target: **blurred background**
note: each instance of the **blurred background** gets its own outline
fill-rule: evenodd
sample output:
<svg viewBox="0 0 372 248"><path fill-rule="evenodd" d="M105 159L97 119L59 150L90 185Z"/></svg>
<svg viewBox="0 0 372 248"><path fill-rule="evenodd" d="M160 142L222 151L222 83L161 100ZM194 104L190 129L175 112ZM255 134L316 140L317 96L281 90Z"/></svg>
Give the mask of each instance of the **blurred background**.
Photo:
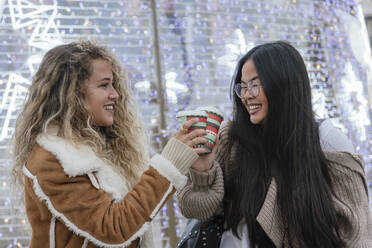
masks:
<svg viewBox="0 0 372 248"><path fill-rule="evenodd" d="M126 69L139 107L141 116L151 138L152 154L160 151L172 132L177 129L175 115L177 111L211 104L221 109L227 119L231 117L230 83L238 58L254 46L268 41L281 40L288 41L298 49L305 59L312 85L314 110L319 118L331 118L334 124L347 134L357 150L363 157L369 184L370 196L372 201L372 127L371 123L372 97L372 61L370 48L372 31L372 0L364 0L166 0L132 0L128 1L110 0L95 1L61 0L0 0L0 208L0 247L28 247L30 232L22 206L16 206L17 214L11 213L10 172L11 163L10 144L17 115L24 101L32 77L46 51L59 44L75 41L83 38L95 40L111 49ZM172 198L160 212L155 223L155 236L158 248L174 248L186 223L178 210L177 203Z"/></svg>

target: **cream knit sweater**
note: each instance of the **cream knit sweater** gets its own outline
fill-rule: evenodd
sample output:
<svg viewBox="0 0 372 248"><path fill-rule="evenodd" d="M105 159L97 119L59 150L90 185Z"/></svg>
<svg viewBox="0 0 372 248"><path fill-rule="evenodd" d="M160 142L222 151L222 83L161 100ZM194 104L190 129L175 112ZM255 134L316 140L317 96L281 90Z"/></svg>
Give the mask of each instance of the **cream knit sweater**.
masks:
<svg viewBox="0 0 372 248"><path fill-rule="evenodd" d="M348 237L346 241L347 247L364 248L372 248L372 221L368 198L368 190L362 161L360 157L346 152L330 152L325 154L327 158L330 162L329 166L335 191L340 201L334 198L334 202L337 212L349 220L353 226L353 231ZM185 217L206 220L214 214L222 211L222 202L224 195L224 176L229 173L231 154L226 152L228 126L223 126L220 131L220 145L213 166L209 172L201 172L191 169L188 175L188 181L185 187L177 193L177 197L179 201L180 210ZM275 179L272 179L263 205L256 219L268 236L277 247L286 247L287 241L284 233L285 227L281 219L279 211L276 204L277 188Z"/></svg>

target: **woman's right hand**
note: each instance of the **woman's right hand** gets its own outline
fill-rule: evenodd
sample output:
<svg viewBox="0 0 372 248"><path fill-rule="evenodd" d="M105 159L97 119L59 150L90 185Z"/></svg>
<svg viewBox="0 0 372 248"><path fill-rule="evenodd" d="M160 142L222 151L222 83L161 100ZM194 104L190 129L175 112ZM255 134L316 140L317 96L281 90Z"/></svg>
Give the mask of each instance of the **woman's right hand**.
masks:
<svg viewBox="0 0 372 248"><path fill-rule="evenodd" d="M207 140L204 136L207 134L206 130L200 129L196 129L189 133L187 131L193 124L199 121L197 118L192 118L194 119L189 120L184 123L179 131L172 136L177 139L192 148L193 148L196 153L201 154L205 153L208 151L204 148L194 148L195 145L199 144L203 144L207 142Z"/></svg>

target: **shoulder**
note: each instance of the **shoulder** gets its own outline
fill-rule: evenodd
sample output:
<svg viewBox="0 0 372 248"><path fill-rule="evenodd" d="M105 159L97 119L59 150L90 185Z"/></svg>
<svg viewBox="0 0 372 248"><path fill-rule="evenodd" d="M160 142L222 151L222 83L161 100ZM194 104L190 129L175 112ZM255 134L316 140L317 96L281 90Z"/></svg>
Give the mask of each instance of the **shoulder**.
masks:
<svg viewBox="0 0 372 248"><path fill-rule="evenodd" d="M219 138L220 140L225 139L228 137L228 133L231 126L231 121L227 120L228 121L223 121L221 124L219 132Z"/></svg>
<svg viewBox="0 0 372 248"><path fill-rule="evenodd" d="M103 160L94 153L93 149L86 145L74 145L69 141L56 135L44 133L38 136L36 144L29 158L25 169L24 170L25 175L31 178L35 177L39 180L44 181L52 181L56 184L66 184L72 182L90 182L96 189L101 189L108 194L113 200L118 201L122 199L129 191L126 183L126 179L114 170L110 164Z"/></svg>
<svg viewBox="0 0 372 248"><path fill-rule="evenodd" d="M218 163L222 169L223 172L226 173L226 169L229 165L230 159L231 159L231 155L229 149L229 130L231 125L231 121L224 121L221 125L219 132L219 143L215 159Z"/></svg>
<svg viewBox="0 0 372 248"><path fill-rule="evenodd" d="M102 168L107 167L104 161L97 157L91 148L85 145L74 145L69 141L54 134L48 133L43 133L38 135L35 146L33 148L28 158L26 165L26 169L33 175L41 174L58 173L60 172L69 177L75 177L89 174L90 173L98 171Z"/></svg>
<svg viewBox="0 0 372 248"><path fill-rule="evenodd" d="M51 133L43 133L37 136L37 144L42 148L47 151L55 157L63 168L63 169L68 176L73 177L82 175L97 171L102 168L107 167L106 163L100 159L90 147L86 145L81 144L74 145L70 141Z"/></svg>
<svg viewBox="0 0 372 248"><path fill-rule="evenodd" d="M28 158L26 165L27 169L33 174L37 174L40 171L46 169L50 169L54 167L60 167L59 162L56 157L56 156L42 147L38 144L36 144L33 148Z"/></svg>
<svg viewBox="0 0 372 248"><path fill-rule="evenodd" d="M328 161L328 166L334 187L338 191L340 195L342 191L351 192L347 195L360 195L360 193L364 191L368 196L368 188L364 168L363 162L361 156L347 152L326 152L325 154Z"/></svg>
<svg viewBox="0 0 372 248"><path fill-rule="evenodd" d="M334 125L331 119L325 119L320 123L319 128L319 134L321 146L323 151L328 152L344 151L352 153L356 152L355 151L352 143L348 138L345 133Z"/></svg>
<svg viewBox="0 0 372 248"><path fill-rule="evenodd" d="M339 152L325 152L326 159L328 160L330 167L331 170L335 170L350 171L360 174L365 175L363 161L361 156L356 154L353 154L349 152L337 151Z"/></svg>
<svg viewBox="0 0 372 248"><path fill-rule="evenodd" d="M219 132L219 145L217 153L218 154L217 157L224 157L228 156L227 154L227 150L229 138L229 130L231 126L231 121L224 121L221 125Z"/></svg>

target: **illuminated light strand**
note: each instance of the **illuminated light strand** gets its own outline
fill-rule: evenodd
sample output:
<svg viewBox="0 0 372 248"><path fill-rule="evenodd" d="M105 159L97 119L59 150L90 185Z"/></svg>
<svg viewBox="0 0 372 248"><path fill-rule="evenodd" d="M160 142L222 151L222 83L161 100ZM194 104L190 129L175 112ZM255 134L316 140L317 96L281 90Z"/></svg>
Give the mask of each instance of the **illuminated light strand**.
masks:
<svg viewBox="0 0 372 248"><path fill-rule="evenodd" d="M340 70L352 52L345 43L348 39L344 31L338 27L343 23L333 14L326 16L322 12L312 10L310 1L277 0L272 4L246 1L246 7L242 7L239 1L228 1L220 0L217 5L211 1L193 4L175 0L175 15L180 26L168 24L161 6L164 1L159 1L159 24L163 32L161 36L161 50L163 54L164 82L167 87L168 102L167 125L165 130L156 129L159 118L156 104L159 92L154 87L154 75L151 45L152 29L138 29L146 18L147 5L143 4L137 9L133 5L120 3L127 11L117 11L110 2L96 8L97 16L85 16L76 11L78 7L71 7L69 14L76 19L85 18L85 27L79 24L61 28L66 33L61 33L64 39L71 40L80 35L105 40L116 39L113 50L117 55L125 54L119 60L125 65L131 67L133 86L142 116L150 130L153 145L160 144L160 136L168 137L175 130L174 113L185 108L191 108L208 103L208 96L214 96L218 101L220 109L230 118L231 107L229 103L228 86L237 58L252 46L269 40L280 39L289 40L301 50L309 69L314 95L314 106L317 113L322 112L324 117L335 117L336 122L353 135L357 135L361 128L348 123L344 118L354 109L348 109L344 116L340 111L339 103L334 99L333 89L340 95L340 89L335 87L342 77ZM336 8L354 16L358 12L355 1L316 1L324 9ZM176 28L185 29L189 63L187 68L181 60L182 42L172 30ZM358 67L358 61L349 60L355 70L356 78L362 79L363 69ZM160 213L162 230L167 226L165 207ZM29 71L33 72L40 56L26 60L30 62ZM358 142L359 149L364 157L368 156L366 143ZM197 80L193 87L186 79L186 70L191 70L191 76ZM137 90L136 85L142 81L147 81L149 86L146 90ZM110 18L109 25L103 26L94 18ZM184 102L186 92L194 92L188 105ZM320 26L320 33L308 30L310 21L314 27ZM184 224L179 216L177 231L181 230ZM130 22L120 19L120 27L117 20L119 15L125 16ZM80 8L89 9L88 2L81 2ZM325 22L331 24L327 30L324 26ZM86 28L81 34L76 28ZM271 24L265 26L262 19ZM243 36L236 33L239 28ZM365 87L367 80L361 80ZM351 92L345 91L347 97ZM12 102L9 95L7 101ZM136 56L139 51L142 56ZM355 9L352 13L349 8ZM162 236L167 235L161 231ZM339 55L334 58L334 53ZM368 135L368 129L364 132ZM180 213L176 207L176 213Z"/></svg>

